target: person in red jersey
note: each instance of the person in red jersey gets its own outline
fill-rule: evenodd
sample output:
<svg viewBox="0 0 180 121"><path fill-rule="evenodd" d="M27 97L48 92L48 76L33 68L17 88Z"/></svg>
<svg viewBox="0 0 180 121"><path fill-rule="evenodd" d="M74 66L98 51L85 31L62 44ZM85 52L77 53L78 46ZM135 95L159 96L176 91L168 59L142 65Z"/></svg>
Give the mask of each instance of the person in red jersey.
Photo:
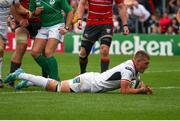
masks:
<svg viewBox="0 0 180 121"><path fill-rule="evenodd" d="M21 66L22 60L25 53L27 46L29 34L32 39L36 36L37 32L40 27L40 19L36 17L37 18L29 19L29 15L30 13L31 12L27 11L27 15L23 15L18 13L16 8L13 5L11 8L11 13L14 17L16 22L15 36L16 40L16 48L11 58L10 73L14 72L15 70ZM20 0L21 5L25 8L28 9L29 7L29 0ZM13 87L14 86L14 82L10 83L9 82L9 86Z"/></svg>
<svg viewBox="0 0 180 121"><path fill-rule="evenodd" d="M109 55L109 49L111 44L113 33L113 19L112 21L113 11L112 9L113 5L113 1L118 6L119 14L121 18L122 21L124 34L127 35L129 34L129 31L127 23L126 9L127 9L125 5L123 0L80 0L78 8L78 24L80 29L81 27L82 21L83 17L82 19L85 9L85 5L88 4L88 12L87 23L84 31L82 40L81 45L79 59L80 68L80 72L81 74L86 72L86 68L88 61L88 56L94 43L98 40L100 41L100 45L101 63L101 72L103 72L107 70L108 69L110 60Z"/></svg>

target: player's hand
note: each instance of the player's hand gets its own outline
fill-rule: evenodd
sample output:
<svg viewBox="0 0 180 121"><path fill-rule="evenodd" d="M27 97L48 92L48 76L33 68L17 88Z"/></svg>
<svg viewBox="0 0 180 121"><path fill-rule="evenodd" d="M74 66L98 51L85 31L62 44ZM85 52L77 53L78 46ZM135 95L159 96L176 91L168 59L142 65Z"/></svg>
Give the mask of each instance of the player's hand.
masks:
<svg viewBox="0 0 180 121"><path fill-rule="evenodd" d="M28 18L29 19L33 17L33 15L31 11L27 10L26 13L26 15Z"/></svg>
<svg viewBox="0 0 180 121"><path fill-rule="evenodd" d="M13 18L10 22L10 27L12 30L13 31L14 31L16 27L16 23L14 19Z"/></svg>
<svg viewBox="0 0 180 121"><path fill-rule="evenodd" d="M145 85L142 80L141 83L140 88L145 88Z"/></svg>
<svg viewBox="0 0 180 121"><path fill-rule="evenodd" d="M152 94L152 90L150 86L145 86L145 90L146 94L149 94L147 95Z"/></svg>
<svg viewBox="0 0 180 121"><path fill-rule="evenodd" d="M7 18L7 23L10 28L14 31L16 27L15 18L14 20L13 16L9 15Z"/></svg>
<svg viewBox="0 0 180 121"><path fill-rule="evenodd" d="M36 7L36 10L34 11L34 15L37 16L40 14L44 11L44 7Z"/></svg>
<svg viewBox="0 0 180 121"><path fill-rule="evenodd" d="M129 29L127 25L123 26L123 33L124 35L128 35L129 33Z"/></svg>
<svg viewBox="0 0 180 121"><path fill-rule="evenodd" d="M66 34L68 30L67 30L64 28L60 28L58 29L60 34L63 35L65 35Z"/></svg>
<svg viewBox="0 0 180 121"><path fill-rule="evenodd" d="M82 20L78 20L77 23L77 28L80 30L82 30Z"/></svg>
<svg viewBox="0 0 180 121"><path fill-rule="evenodd" d="M21 27L27 27L29 24L28 20L26 19L21 19L19 23Z"/></svg>

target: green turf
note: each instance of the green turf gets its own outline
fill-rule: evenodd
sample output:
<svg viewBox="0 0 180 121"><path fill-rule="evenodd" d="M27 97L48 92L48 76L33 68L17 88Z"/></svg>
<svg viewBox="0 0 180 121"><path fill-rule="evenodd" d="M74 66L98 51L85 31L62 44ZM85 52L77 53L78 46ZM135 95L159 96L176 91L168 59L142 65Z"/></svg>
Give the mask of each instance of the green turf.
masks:
<svg viewBox="0 0 180 121"><path fill-rule="evenodd" d="M144 82L153 87L154 94L149 96L145 95L125 95L119 94L118 90L112 92L104 93L98 93L94 94L90 93L73 93L69 94L63 93L59 93L45 92L43 88L37 87L32 87L24 89L19 92L14 92L14 90L6 86L2 89L0 89L0 119L66 119L133 119L176 119L180 119L180 56L174 56L172 57L152 57L150 67L141 77ZM59 63L60 74L61 80L68 79L73 77L79 73L78 56L79 55L57 53L56 56L57 60ZM30 53L27 53L24 58L22 67L26 72L36 74L38 75L41 74L41 70L32 58L31 59ZM99 71L100 69L99 63L100 55L91 55L89 59L88 71ZM110 68L126 60L131 58L131 56L113 55L111 57L111 61ZM8 74L10 58L12 53L5 53L4 63L3 68L3 77Z"/></svg>

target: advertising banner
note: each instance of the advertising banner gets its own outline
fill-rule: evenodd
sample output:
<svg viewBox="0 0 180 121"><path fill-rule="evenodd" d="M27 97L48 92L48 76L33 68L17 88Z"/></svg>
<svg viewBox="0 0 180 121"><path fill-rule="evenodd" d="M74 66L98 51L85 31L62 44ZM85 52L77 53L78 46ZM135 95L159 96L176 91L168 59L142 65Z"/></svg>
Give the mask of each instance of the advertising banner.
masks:
<svg viewBox="0 0 180 121"><path fill-rule="evenodd" d="M6 44L6 49L4 50L9 51L14 51L16 47L16 45L15 34L13 33L8 33L7 35L8 39L7 46ZM27 51L29 51L33 48L32 47L34 40L33 40L29 38L28 37L28 41L27 45L28 43ZM57 48L56 51L57 52L64 52L64 43L59 43Z"/></svg>
<svg viewBox="0 0 180 121"><path fill-rule="evenodd" d="M150 55L157 56L167 56L180 55L180 35L169 35L149 34L141 34L135 35L137 34L132 34L127 36L119 34L114 34L110 49L110 54L114 54L131 55L135 53L136 51L140 50L144 50L150 54ZM57 48L56 52L63 52L74 53L78 54L80 49L81 43L81 37L82 35L71 33L67 33L65 37L64 43L60 43ZM14 33L8 33L8 42L6 47L6 51L14 51L16 47L16 42ZM99 49L100 45L98 40L94 45L92 49L91 53L98 54L100 53ZM29 51L33 48L32 47L34 40L28 39L28 46L27 51Z"/></svg>
<svg viewBox="0 0 180 121"><path fill-rule="evenodd" d="M127 36L118 34L114 34L110 49L110 54L116 54L131 55L135 53L136 51L140 50L144 50L150 54L150 55L159 56L167 56L180 55L180 35L167 35L151 34L147 34L129 35ZM74 34L70 33L67 33L65 37L65 52L75 53L79 53L81 42L81 35ZM99 42L96 42L92 49L92 53L99 54L99 48L100 46Z"/></svg>

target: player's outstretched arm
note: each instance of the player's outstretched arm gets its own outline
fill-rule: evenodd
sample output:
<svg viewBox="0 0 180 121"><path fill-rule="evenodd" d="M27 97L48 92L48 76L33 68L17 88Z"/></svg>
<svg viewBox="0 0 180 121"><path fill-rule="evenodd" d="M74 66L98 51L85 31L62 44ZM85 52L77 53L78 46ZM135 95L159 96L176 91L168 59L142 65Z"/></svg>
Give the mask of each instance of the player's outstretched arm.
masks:
<svg viewBox="0 0 180 121"><path fill-rule="evenodd" d="M152 89L151 88L144 85L144 84L139 87L141 88L132 88L131 85L130 81L126 80L121 80L121 85L119 86L121 86L120 90L122 94L152 94Z"/></svg>
<svg viewBox="0 0 180 121"><path fill-rule="evenodd" d="M87 0L80 0L77 10L78 12L77 11L78 19L82 19L85 9L85 6L87 2Z"/></svg>
<svg viewBox="0 0 180 121"><path fill-rule="evenodd" d="M19 22L20 26L25 27L27 27L29 24L28 20L24 18L23 17L22 15L17 12L17 8L15 6L11 6L10 11L13 16L15 19L15 20Z"/></svg>
<svg viewBox="0 0 180 121"><path fill-rule="evenodd" d="M31 18L32 17L32 13L27 9L23 7L20 3L18 3L11 6L15 7L16 10L18 14L26 15L28 17L26 18Z"/></svg>
<svg viewBox="0 0 180 121"><path fill-rule="evenodd" d="M23 17L21 15L17 14L16 7L12 5L10 8L10 12L11 14L15 19L15 20L19 22L22 18L23 20Z"/></svg>

